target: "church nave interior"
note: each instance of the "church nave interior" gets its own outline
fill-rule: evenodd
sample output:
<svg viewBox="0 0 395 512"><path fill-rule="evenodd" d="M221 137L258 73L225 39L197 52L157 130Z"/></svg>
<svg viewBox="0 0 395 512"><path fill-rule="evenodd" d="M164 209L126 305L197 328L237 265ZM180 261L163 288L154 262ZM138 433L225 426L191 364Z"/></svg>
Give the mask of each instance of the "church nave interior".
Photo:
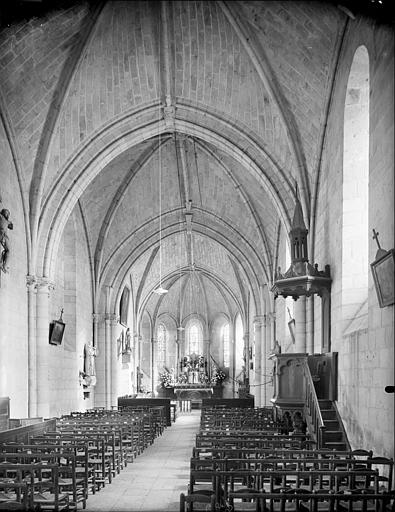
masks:
<svg viewBox="0 0 395 512"><path fill-rule="evenodd" d="M390 460L394 455L394 17L389 0L299 1L234 1L6 0L0 8L0 441L28 442L27 431L38 435L71 417L87 419L109 417L121 432L122 410L138 414L129 421L154 432L155 441L149 449L154 462L155 443L182 422L214 407L235 407L234 429L258 431L267 427L257 411L270 411L277 435L295 432L304 424L316 450L327 449L347 453L360 448Z"/></svg>

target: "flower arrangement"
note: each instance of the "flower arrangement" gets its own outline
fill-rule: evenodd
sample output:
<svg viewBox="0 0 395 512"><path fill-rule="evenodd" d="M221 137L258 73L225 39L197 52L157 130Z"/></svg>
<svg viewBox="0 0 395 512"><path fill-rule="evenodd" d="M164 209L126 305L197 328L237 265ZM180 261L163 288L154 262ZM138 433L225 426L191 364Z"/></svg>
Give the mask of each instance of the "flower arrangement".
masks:
<svg viewBox="0 0 395 512"><path fill-rule="evenodd" d="M212 370L211 379L211 383L215 384L219 384L223 382L226 378L226 376L225 372L216 366L214 366Z"/></svg>
<svg viewBox="0 0 395 512"><path fill-rule="evenodd" d="M166 369L164 369L164 371L159 373L159 377L160 381L162 387L167 388L173 387L175 383L175 377L174 370L173 368L170 372Z"/></svg>
<svg viewBox="0 0 395 512"><path fill-rule="evenodd" d="M188 382L188 377L186 373L182 373L184 374L180 374L178 378L178 383L180 384L184 384Z"/></svg>

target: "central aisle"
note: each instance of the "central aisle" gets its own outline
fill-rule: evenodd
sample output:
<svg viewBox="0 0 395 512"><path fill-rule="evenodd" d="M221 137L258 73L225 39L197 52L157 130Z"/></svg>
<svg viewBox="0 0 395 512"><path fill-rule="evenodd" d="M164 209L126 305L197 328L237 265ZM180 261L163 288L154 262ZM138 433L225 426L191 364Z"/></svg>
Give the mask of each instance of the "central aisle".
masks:
<svg viewBox="0 0 395 512"><path fill-rule="evenodd" d="M86 512L107 511L117 512L122 511L136 512L141 511L170 511L175 512L179 510L179 496L181 492L186 493L189 480L189 467L196 434L199 428L201 410L193 410L189 413L180 414L175 422L164 431L163 435L155 439L154 444L150 446L139 456L116 476L111 483L94 495L89 495L87 502Z"/></svg>

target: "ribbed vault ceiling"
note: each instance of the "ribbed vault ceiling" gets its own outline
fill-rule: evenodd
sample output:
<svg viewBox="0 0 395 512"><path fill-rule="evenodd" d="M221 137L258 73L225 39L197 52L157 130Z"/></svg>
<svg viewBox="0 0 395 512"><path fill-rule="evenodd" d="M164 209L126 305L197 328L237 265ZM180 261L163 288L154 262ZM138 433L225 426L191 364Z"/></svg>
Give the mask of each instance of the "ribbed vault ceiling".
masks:
<svg viewBox="0 0 395 512"><path fill-rule="evenodd" d="M0 56L3 68L0 78L1 105L30 223L31 260L37 273L52 274L59 241L68 218L76 207L84 219L98 297L104 284L114 286L116 298L126 282L131 287L138 315L145 306L151 314L167 311L178 321L181 292L184 317L189 296L195 296L196 312L207 317L221 311L232 316L238 309L245 315L250 296L259 314L259 287L271 281L275 263L279 225L288 230L294 202L294 189L297 182L307 225L314 205L327 112L346 15L331 2L213 1L134 2L109 0L101 2L76 2L54 7L41 16L12 23L1 31ZM162 298L151 294L161 279L170 292Z"/></svg>

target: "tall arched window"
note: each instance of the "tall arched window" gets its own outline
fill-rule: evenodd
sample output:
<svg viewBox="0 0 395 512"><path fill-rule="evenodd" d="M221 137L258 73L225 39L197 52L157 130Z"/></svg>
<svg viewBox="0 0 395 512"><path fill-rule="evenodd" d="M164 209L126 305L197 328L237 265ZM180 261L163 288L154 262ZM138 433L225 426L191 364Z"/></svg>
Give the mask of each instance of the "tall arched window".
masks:
<svg viewBox="0 0 395 512"><path fill-rule="evenodd" d="M167 331L166 327L163 323L158 325L157 334L157 359L156 357L158 367L161 366L165 366L166 358Z"/></svg>
<svg viewBox="0 0 395 512"><path fill-rule="evenodd" d="M122 293L119 306L119 310L120 322L121 324L126 326L127 324L128 316L129 302L130 292L129 287L125 286Z"/></svg>
<svg viewBox="0 0 395 512"><path fill-rule="evenodd" d="M364 307L367 303L368 289L368 273L369 269L368 254L368 187L369 165L369 58L367 50L364 46L360 46L355 52L348 80L344 112L343 178L342 273L342 293L343 315L346 330L354 318L364 313Z"/></svg>
<svg viewBox="0 0 395 512"><path fill-rule="evenodd" d="M203 331L202 326L200 320L194 319L188 323L186 331L186 338L189 355L194 353L199 355L203 355Z"/></svg>
<svg viewBox="0 0 395 512"><path fill-rule="evenodd" d="M245 358L244 349L244 339L243 337L244 333L242 320L240 314L238 314L235 321L235 368L236 376L240 374L245 366L244 356Z"/></svg>
<svg viewBox="0 0 395 512"><path fill-rule="evenodd" d="M229 324L227 323L223 325L222 329L223 351L223 357L224 367L230 367L230 349L229 328Z"/></svg>

